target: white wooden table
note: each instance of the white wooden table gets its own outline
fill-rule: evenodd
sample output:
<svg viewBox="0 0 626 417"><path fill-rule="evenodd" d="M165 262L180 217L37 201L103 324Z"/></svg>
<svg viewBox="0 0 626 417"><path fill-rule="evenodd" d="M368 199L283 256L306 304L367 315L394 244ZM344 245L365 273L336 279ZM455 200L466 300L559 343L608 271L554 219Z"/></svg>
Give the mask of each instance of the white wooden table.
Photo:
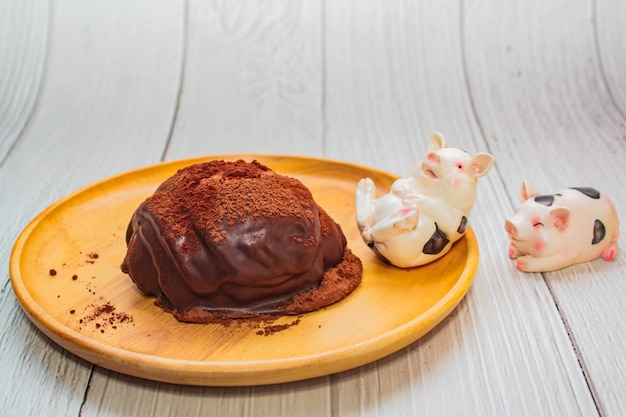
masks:
<svg viewBox="0 0 626 417"><path fill-rule="evenodd" d="M0 415L7 416L340 416L623 416L626 411L626 239L615 262L598 260L550 273L521 273L508 258L503 222L517 207L521 182L527 180L544 192L580 185L595 187L611 195L622 221L626 219L624 178L626 159L626 1L534 0L520 2L427 0L291 2L277 0L260 2L0 0L0 260L2 264L0 307ZM305 155L354 162L406 176L425 151L427 137L435 130L443 132L452 144L472 152L487 151L495 156L496 166L481 182L471 221L480 245L481 258L472 288L454 312L425 337L384 359L349 371L305 381L268 386L223 388L170 385L117 374L79 359L50 341L25 317L10 284L8 266L13 243L30 220L54 201L90 183L134 168L187 157L242 152Z"/></svg>

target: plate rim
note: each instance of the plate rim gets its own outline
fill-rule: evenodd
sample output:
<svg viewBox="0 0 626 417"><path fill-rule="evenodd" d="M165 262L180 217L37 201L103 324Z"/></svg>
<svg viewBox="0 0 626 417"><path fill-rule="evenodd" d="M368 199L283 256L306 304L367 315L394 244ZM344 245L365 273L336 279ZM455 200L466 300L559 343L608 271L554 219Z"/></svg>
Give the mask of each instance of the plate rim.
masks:
<svg viewBox="0 0 626 417"><path fill-rule="evenodd" d="M203 361L175 358L165 358L145 353L136 352L103 343L64 325L48 312L32 298L21 276L20 265L21 254L32 233L43 219L61 205L82 194L117 180L158 169L165 169L169 166L186 166L200 162L219 159L230 160L244 159L273 160L297 159L307 163L321 162L341 165L391 178L399 178L394 174L360 164L320 157L280 154L246 153L210 155L161 162L132 169L102 179L82 187L55 201L35 216L21 231L12 248L9 265L10 282L22 309L33 324L61 347L94 364L125 374L164 382L208 386L235 386L258 385L297 381L332 374L361 366L382 358L414 342L437 326L464 298L472 283L479 263L479 246L473 229L470 225L461 240L465 240L467 247L466 265L449 291L427 310L401 325L354 344L317 353L283 359L228 361ZM278 380L259 378L258 384L251 380L244 384L234 383L229 379L239 374L249 375L251 371L262 373L300 371L313 359L319 359L317 369L310 370L303 376L290 378L284 376ZM184 370L192 378L172 379L167 372ZM101 357L110 357L111 350L117 354L113 361L103 361ZM227 369L229 377L224 380L219 375ZM153 372L153 377L147 377L139 370ZM350 366L341 366L345 361L354 363ZM331 366L338 369L331 372L325 370Z"/></svg>

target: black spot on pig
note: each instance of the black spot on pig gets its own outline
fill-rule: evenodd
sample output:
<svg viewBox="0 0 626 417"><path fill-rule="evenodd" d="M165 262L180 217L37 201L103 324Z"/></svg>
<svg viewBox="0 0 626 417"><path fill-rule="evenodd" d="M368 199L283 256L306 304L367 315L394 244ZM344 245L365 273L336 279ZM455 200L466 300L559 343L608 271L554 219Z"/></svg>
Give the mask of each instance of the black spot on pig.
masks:
<svg viewBox="0 0 626 417"><path fill-rule="evenodd" d="M461 221L457 230L457 233L461 234L465 233L468 224L468 220L466 216L462 216Z"/></svg>
<svg viewBox="0 0 626 417"><path fill-rule="evenodd" d="M371 242L366 245L377 255L386 263L391 265L391 263L385 256L381 254L377 247L376 247L374 242Z"/></svg>
<svg viewBox="0 0 626 417"><path fill-rule="evenodd" d="M574 187L570 188L576 190L593 199L599 199L600 197L600 192L597 190L593 188L589 187Z"/></svg>
<svg viewBox="0 0 626 417"><path fill-rule="evenodd" d="M436 230L431 237L426 243L423 248L423 254L435 255L440 253L446 246L449 242L449 240L444 232L439 229L437 224L435 221L435 226Z"/></svg>
<svg viewBox="0 0 626 417"><path fill-rule="evenodd" d="M600 220L596 219L594 223L593 237L592 244L593 245L597 244L603 240L606 234L606 229L604 225Z"/></svg>
<svg viewBox="0 0 626 417"><path fill-rule="evenodd" d="M550 207L554 202L554 195L542 195L534 197L534 201L540 204Z"/></svg>

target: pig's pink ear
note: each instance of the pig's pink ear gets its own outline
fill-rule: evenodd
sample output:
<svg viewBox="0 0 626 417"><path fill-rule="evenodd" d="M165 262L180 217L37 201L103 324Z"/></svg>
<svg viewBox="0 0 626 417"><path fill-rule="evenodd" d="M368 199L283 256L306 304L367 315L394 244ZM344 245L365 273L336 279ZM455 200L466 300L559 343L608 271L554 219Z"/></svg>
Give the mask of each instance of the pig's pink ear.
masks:
<svg viewBox="0 0 626 417"><path fill-rule="evenodd" d="M430 152L436 151L440 149L445 148L447 147L447 143L444 137L441 133L437 132L434 132L429 139L428 150Z"/></svg>
<svg viewBox="0 0 626 417"><path fill-rule="evenodd" d="M554 208L550 213L554 220L554 226L558 229L563 229L568 225L570 212L568 208Z"/></svg>
<svg viewBox="0 0 626 417"><path fill-rule="evenodd" d="M492 155L487 153L478 153L472 159L470 168L470 172L473 177L478 178L486 175L493 165L494 163L494 159Z"/></svg>
<svg viewBox="0 0 626 417"><path fill-rule="evenodd" d="M539 195L540 193L535 189L526 181L524 181L521 188L520 195L520 199L522 203L529 199Z"/></svg>

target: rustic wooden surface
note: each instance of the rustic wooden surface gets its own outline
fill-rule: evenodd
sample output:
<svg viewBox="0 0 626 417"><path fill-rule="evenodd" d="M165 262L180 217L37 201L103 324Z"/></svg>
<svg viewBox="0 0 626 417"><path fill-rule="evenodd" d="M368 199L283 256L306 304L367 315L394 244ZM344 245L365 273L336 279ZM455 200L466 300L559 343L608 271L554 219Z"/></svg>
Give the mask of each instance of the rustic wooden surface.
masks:
<svg viewBox="0 0 626 417"><path fill-rule="evenodd" d="M521 182L526 179L545 193L576 184L596 187L612 196L620 218L626 220L626 196L622 178L626 157L626 5L623 1L533 0L521 2L428 0L292 2L278 0L261 2L0 0L0 194L2 286L0 297L0 414L10 416L187 416L217 415L266 416L408 415L454 416L622 416L626 407L626 260L622 249L613 263L599 260L549 273L521 274L508 258L503 222L517 206ZM496 157L496 166L481 182L471 221L482 251L478 271L469 293L453 313L425 337L386 358L346 372L293 383L253 387L207 388L165 384L131 377L94 366L61 349L33 326L23 313L9 283L8 262L14 241L31 219L56 200L84 186L117 173L166 160L223 153L261 153L317 156L362 164L406 176L425 150L427 137L437 129L454 145L472 152L489 151Z"/></svg>

